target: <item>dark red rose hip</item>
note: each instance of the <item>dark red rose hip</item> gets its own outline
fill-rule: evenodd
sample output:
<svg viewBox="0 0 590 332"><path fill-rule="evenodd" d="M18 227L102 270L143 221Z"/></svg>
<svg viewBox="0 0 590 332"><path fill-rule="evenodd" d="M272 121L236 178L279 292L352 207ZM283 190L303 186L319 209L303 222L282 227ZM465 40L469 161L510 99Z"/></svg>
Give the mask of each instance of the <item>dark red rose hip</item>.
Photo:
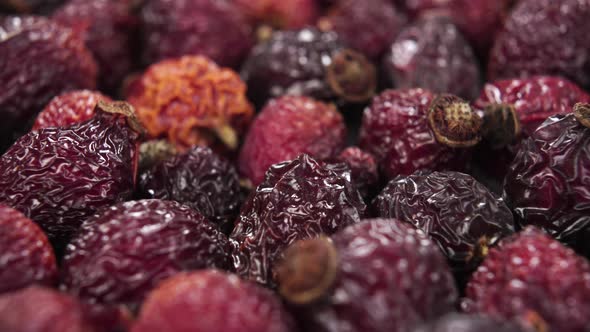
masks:
<svg viewBox="0 0 590 332"><path fill-rule="evenodd" d="M44 128L55 127L68 127L77 123L84 122L94 117L96 106L99 100L107 102L112 102L110 98L97 91L83 90L77 90L64 93L53 98L38 115L33 126L32 130L36 130Z"/></svg>
<svg viewBox="0 0 590 332"><path fill-rule="evenodd" d="M266 285L273 285L271 278L272 265L286 247L295 241L324 234L331 234L340 229L361 220L365 211L365 206L359 193L349 180L319 163L309 156L304 154L293 160L274 165L267 171L265 180L259 185L242 207L241 212L230 238L233 249L233 261L236 272L244 278Z"/></svg>
<svg viewBox="0 0 590 332"><path fill-rule="evenodd" d="M336 158L336 161L343 162L349 166L351 171L351 181L357 188L363 197L363 198L367 199L373 196L379 184L379 177L377 164L373 155L357 147L348 147L341 152Z"/></svg>
<svg viewBox="0 0 590 332"><path fill-rule="evenodd" d="M181 271L211 267L222 268L229 268L229 244L227 238L199 212L174 201L148 200L131 201L115 205L103 210L84 222L76 236L67 247L63 263L63 284L68 291L92 302L125 304L133 306L141 303L146 294L161 281Z"/></svg>
<svg viewBox="0 0 590 332"><path fill-rule="evenodd" d="M364 221L336 233L331 238L321 237L297 242L286 250L284 259L275 266L275 277L279 286L279 292L287 301L293 304L293 310L300 324L310 331L348 331L352 332L405 331L419 322L434 319L453 310L458 295L449 268L439 250L426 236L398 220L377 219Z"/></svg>
<svg viewBox="0 0 590 332"><path fill-rule="evenodd" d="M5 0L0 3L0 10L6 10L10 12L23 13L32 13L45 14L49 13L60 5L65 0Z"/></svg>
<svg viewBox="0 0 590 332"><path fill-rule="evenodd" d="M411 331L414 332L527 332L517 324L511 322L507 322L503 320L491 318L484 315L469 315L452 313L432 322L423 325Z"/></svg>
<svg viewBox="0 0 590 332"><path fill-rule="evenodd" d="M203 271L179 274L164 281L153 291L149 295L143 306L137 322L131 332L158 332L162 331L177 332L201 331L248 332L292 332L296 331L291 317L286 311L279 299L270 291L250 282L239 279L239 277L214 270Z"/></svg>
<svg viewBox="0 0 590 332"><path fill-rule="evenodd" d="M487 258L474 274L467 287L467 298L463 304L464 311L478 312L502 319L514 320L529 326L536 327L536 331L549 331L572 332L586 331L588 327L587 318L590 314L590 264L583 258L534 227L528 227L519 233L502 241L499 247L491 249Z"/></svg>
<svg viewBox="0 0 590 332"><path fill-rule="evenodd" d="M56 259L52 248L46 236L38 226L20 212L0 203L0 293L17 290L32 284L41 284L52 286L57 280L57 272Z"/></svg>
<svg viewBox="0 0 590 332"><path fill-rule="evenodd" d="M242 12L255 24L273 28L284 29L293 29L302 28L308 25L313 25L319 13L318 0L234 0L235 3L241 12Z"/></svg>

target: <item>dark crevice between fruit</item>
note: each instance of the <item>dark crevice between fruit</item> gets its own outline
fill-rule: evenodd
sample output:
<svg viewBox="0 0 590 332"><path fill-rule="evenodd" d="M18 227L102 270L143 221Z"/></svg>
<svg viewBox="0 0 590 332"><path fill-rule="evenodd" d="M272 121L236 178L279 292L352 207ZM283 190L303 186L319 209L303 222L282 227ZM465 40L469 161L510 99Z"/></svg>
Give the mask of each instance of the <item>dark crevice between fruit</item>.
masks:
<svg viewBox="0 0 590 332"><path fill-rule="evenodd" d="M471 107L467 102L460 98L453 95L443 94L436 97L430 106L429 111L428 118L430 126L438 142L453 148L465 148L475 146L481 141L482 123L482 119Z"/></svg>
<svg viewBox="0 0 590 332"><path fill-rule="evenodd" d="M375 95L377 79L375 67L361 53L348 49L342 49L333 56L332 61L326 72L326 79L333 92L339 97L349 102L363 102L368 100Z"/></svg>
<svg viewBox="0 0 590 332"><path fill-rule="evenodd" d="M178 151L175 146L166 140L162 139L160 140L153 140L145 142L140 145L139 152L140 153L139 160L139 171L141 172L151 168L158 163L175 155L179 152Z"/></svg>
<svg viewBox="0 0 590 332"><path fill-rule="evenodd" d="M588 128L590 128L590 104L586 103L577 103L574 107L573 111L576 118L582 125Z"/></svg>
<svg viewBox="0 0 590 332"><path fill-rule="evenodd" d="M320 237L313 239L299 241L287 249L281 262L277 265L274 276L277 283L280 295L292 304L303 305L317 301L324 297L331 288L336 278L338 262L338 256L334 245L330 239L326 237Z"/></svg>
<svg viewBox="0 0 590 332"><path fill-rule="evenodd" d="M484 111L484 118L482 132L485 141L494 149L499 149L505 147L514 141L521 134L521 128L519 118L514 105L510 104L491 104L486 107Z"/></svg>

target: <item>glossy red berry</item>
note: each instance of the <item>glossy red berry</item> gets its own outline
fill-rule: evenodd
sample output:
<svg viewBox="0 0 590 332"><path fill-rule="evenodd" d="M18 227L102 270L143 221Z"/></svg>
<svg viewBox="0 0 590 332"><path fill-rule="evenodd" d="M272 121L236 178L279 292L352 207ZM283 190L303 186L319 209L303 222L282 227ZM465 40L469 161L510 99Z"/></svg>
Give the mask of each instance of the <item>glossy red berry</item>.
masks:
<svg viewBox="0 0 590 332"><path fill-rule="evenodd" d="M247 16L254 24L281 29L296 29L305 27L305 26L314 24L319 12L318 0L234 0L239 10Z"/></svg>
<svg viewBox="0 0 590 332"><path fill-rule="evenodd" d="M52 248L46 236L38 226L20 212L7 206L0 204L0 293L17 290L32 284L43 284L51 287L57 280L57 272L56 259Z"/></svg>
<svg viewBox="0 0 590 332"><path fill-rule="evenodd" d="M230 238L233 249L233 261L236 272L242 277L266 285L273 285L271 278L272 265L286 247L295 241L324 234L331 234L342 228L359 221L365 213L365 206L359 193L349 180L338 173L329 169L309 156L304 154L293 160L274 165L267 171L265 179L250 196L242 207L241 212Z"/></svg>
<svg viewBox="0 0 590 332"><path fill-rule="evenodd" d="M77 91L67 92L53 98L38 115L33 126L32 130L38 130L43 128L56 127L66 127L89 120L94 117L96 106L99 100L107 102L112 102L110 98L97 91L83 90L75 90Z"/></svg>
<svg viewBox="0 0 590 332"><path fill-rule="evenodd" d="M346 137L346 129L343 118L335 107L304 96L285 96L270 101L255 119L245 139L239 158L239 166L241 174L247 177L255 186L263 181L266 172L271 165L293 159L304 153L319 159L325 159L334 157L344 148Z"/></svg>

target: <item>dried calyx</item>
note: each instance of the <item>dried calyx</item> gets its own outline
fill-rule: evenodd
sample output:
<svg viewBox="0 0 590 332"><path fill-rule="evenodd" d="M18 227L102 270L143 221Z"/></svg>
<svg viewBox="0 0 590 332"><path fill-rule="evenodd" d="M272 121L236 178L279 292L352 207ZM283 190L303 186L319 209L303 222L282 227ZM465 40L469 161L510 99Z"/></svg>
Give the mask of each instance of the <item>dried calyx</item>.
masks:
<svg viewBox="0 0 590 332"><path fill-rule="evenodd" d="M145 130L137 117L135 110L132 105L126 102L119 101L111 102L106 102L102 100L99 100L96 106L96 110L108 113L115 114L120 114L126 117L127 122L130 128L142 136L145 135Z"/></svg>
<svg viewBox="0 0 590 332"><path fill-rule="evenodd" d="M478 264L486 258L488 254L491 241L485 235L478 240L477 245L475 245L467 258L467 262L469 263L473 263Z"/></svg>
<svg viewBox="0 0 590 332"><path fill-rule="evenodd" d="M588 128L590 128L590 104L586 103L577 103L574 107L573 111L576 118L582 125Z"/></svg>
<svg viewBox="0 0 590 332"><path fill-rule="evenodd" d="M336 278L338 262L338 256L334 245L330 239L326 237L321 237L313 239L305 240L297 242L287 249L282 260L276 267L274 278L278 285L278 289L281 296L291 303L301 305L310 303L318 300L325 296L332 286Z"/></svg>
<svg viewBox="0 0 590 332"><path fill-rule="evenodd" d="M146 170L158 163L179 153L175 146L166 140L162 139L160 140L153 140L145 142L141 144L139 149L140 153L139 162L139 170Z"/></svg>
<svg viewBox="0 0 590 332"><path fill-rule="evenodd" d="M508 145L516 139L520 135L521 129L519 118L514 105L508 104L491 104L486 107L484 111L484 119L482 132L484 139L492 148L497 149L502 148Z"/></svg>
<svg viewBox="0 0 590 332"><path fill-rule="evenodd" d="M348 49L342 49L335 54L332 58L332 62L327 69L326 75L326 79L332 90L337 96L349 102L363 102L369 100L375 93L377 80L375 67L361 53Z"/></svg>
<svg viewBox="0 0 590 332"><path fill-rule="evenodd" d="M475 146L481 141L482 121L481 117L473 110L467 102L460 98L453 95L445 94L441 94L434 99L430 106L428 113L428 119L432 130L438 142L453 148L463 148Z"/></svg>

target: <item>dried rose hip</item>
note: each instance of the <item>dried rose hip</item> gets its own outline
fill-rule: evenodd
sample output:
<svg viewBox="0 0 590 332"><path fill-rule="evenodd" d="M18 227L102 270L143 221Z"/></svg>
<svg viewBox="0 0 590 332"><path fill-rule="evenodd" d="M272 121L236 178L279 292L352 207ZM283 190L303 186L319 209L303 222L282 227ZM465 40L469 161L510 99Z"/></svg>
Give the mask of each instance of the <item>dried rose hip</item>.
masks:
<svg viewBox="0 0 590 332"><path fill-rule="evenodd" d="M20 212L0 203L0 293L16 290L35 283L51 286L57 281L57 272L56 259L52 248L46 236L38 226Z"/></svg>
<svg viewBox="0 0 590 332"><path fill-rule="evenodd" d="M233 248L233 262L237 273L244 278L266 285L273 285L271 278L271 269L274 262L288 245L299 239L309 238L322 234L331 234L342 228L359 221L363 216L366 208L359 193L346 178L317 162L312 158L304 154L293 160L274 165L267 171L265 181L260 184L245 203L230 238Z"/></svg>
<svg viewBox="0 0 590 332"><path fill-rule="evenodd" d="M535 331L558 331L563 332L586 331L588 327L587 318L590 314L590 264L582 257L578 256L572 251L534 227L528 227L519 233L502 241L499 247L491 249L487 258L474 274L467 287L467 298L463 304L464 310L486 314L502 319L514 320L537 327Z"/></svg>
<svg viewBox="0 0 590 332"><path fill-rule="evenodd" d="M360 147L373 154L377 160L383 173L390 179L398 175L409 175L418 170L465 170L471 152L468 148L478 143L480 139L481 118L471 109L468 103L452 95L435 95L428 90L417 89L387 90L372 100L372 105L364 111L360 136Z"/></svg>
<svg viewBox="0 0 590 332"><path fill-rule="evenodd" d="M506 78L525 77L535 75L549 75L564 76L585 87L590 87L590 40L586 34L590 29L590 0L520 0L508 18L502 31L498 36L490 55L490 60L488 68L488 75L491 80Z"/></svg>
<svg viewBox="0 0 590 332"><path fill-rule="evenodd" d="M183 154L176 155L157 164L140 177L140 190L143 197L173 200L188 205L198 211L209 220L219 226L222 231L227 234L231 232L234 221L239 211L241 195L239 179L237 172L231 163L217 155L207 147L196 147Z"/></svg>
<svg viewBox="0 0 590 332"><path fill-rule="evenodd" d="M580 238L584 230L590 228L590 194L587 189L590 160L590 129L586 127L590 114L590 104L577 104L574 109L577 114L559 115L551 117L538 128L530 137L521 143L521 147L512 163L505 179L504 192L505 198L515 214L520 225L534 225L543 229L558 240L574 245L583 244Z"/></svg>
<svg viewBox="0 0 590 332"><path fill-rule="evenodd" d="M515 229L512 213L501 198L497 197L470 175L456 172L418 172L410 176L400 176L392 180L373 202L373 208L379 217L394 218L411 224L425 233L438 245L460 277L465 273L472 272L485 257L490 247L496 245L500 239L513 233Z"/></svg>
<svg viewBox="0 0 590 332"><path fill-rule="evenodd" d="M151 332L168 331L173 332L196 331L256 332L294 332L294 322L279 300L272 292L248 281L240 280L237 276L223 273L214 269L195 272L179 274L166 280L150 293L142 308L141 312L132 332ZM199 320L198 317L207 317Z"/></svg>
<svg viewBox="0 0 590 332"><path fill-rule="evenodd" d="M391 3L390 0L365 0L361 1L351 0L342 0L329 10L327 15L319 20L318 24L319 28L325 31L335 31L343 39L345 43L372 59L378 59L386 51L388 46L392 43L406 21Z"/></svg>
<svg viewBox="0 0 590 332"><path fill-rule="evenodd" d="M319 13L319 8L317 0L233 0L239 9L256 24L266 25L272 27L280 29L293 29L302 28L308 25L313 25Z"/></svg>
<svg viewBox="0 0 590 332"><path fill-rule="evenodd" d="M269 40L257 45L251 52L242 69L241 74L248 87L248 94L251 100L261 107L271 98L287 94L294 95L304 95L323 100L335 100L341 103L352 103L368 101L373 95L376 88L376 73L373 65L361 54L346 48L334 32L322 32L314 28L306 28L301 30L289 31L280 31L273 33Z"/></svg>
<svg viewBox="0 0 590 332"><path fill-rule="evenodd" d="M237 149L239 136L244 133L250 122L254 111L246 97L246 86L232 70L218 67L213 61L201 56L186 56L176 59L171 59L152 65L128 90L127 98L136 108L139 117L151 138L166 138L180 149L185 150L195 145L205 145L212 146L224 144L229 150Z"/></svg>
<svg viewBox="0 0 590 332"><path fill-rule="evenodd" d="M112 92L116 92L126 75L131 72L133 65L133 55L132 50L134 34L138 26L138 19L131 14L133 9L130 0L123 1L111 0L70 0L51 16L57 21L65 25L81 31L85 37L86 45L93 54L99 66L99 81L102 89Z"/></svg>
<svg viewBox="0 0 590 332"><path fill-rule="evenodd" d="M78 91L67 92L53 98L38 115L33 126L32 130L38 130L43 128L56 127L66 127L89 120L95 116L94 111L99 100L107 102L112 102L110 98L97 91L83 90L76 90Z"/></svg>
<svg viewBox="0 0 590 332"><path fill-rule="evenodd" d="M449 268L439 250L425 235L396 220L377 219L364 221L336 233L331 238L321 237L297 242L286 250L284 259L275 266L275 277L279 286L279 292L287 301L295 305L294 310L298 320L309 331L348 331L353 332L404 331L420 321L434 319L453 310L458 295Z"/></svg>
<svg viewBox="0 0 590 332"><path fill-rule="evenodd" d="M197 211L173 201L154 200L126 201L103 210L84 222L76 236L68 246L63 262L63 284L68 291L85 299L102 303L119 303L133 306L139 304L148 292L164 279L181 271L211 267L222 268L229 268L229 244L226 236Z"/></svg>
<svg viewBox="0 0 590 332"><path fill-rule="evenodd" d="M437 320L421 326L411 331L414 332L527 332L522 328L514 323L492 318L482 315L470 315L451 313Z"/></svg>
<svg viewBox="0 0 590 332"><path fill-rule="evenodd" d="M94 89L96 80L96 65L90 52L85 48L83 40L77 33L46 18L22 16L0 18L0 82L5 88L0 90L0 114L2 121L0 128L0 139L10 143L14 141L12 134L16 131L26 130L32 119L45 105L52 97L68 90L83 88Z"/></svg>
<svg viewBox="0 0 590 332"><path fill-rule="evenodd" d="M357 147L348 147L341 152L335 159L346 164L350 167L352 183L354 184L365 199L372 197L379 183L379 176L376 162L374 157L369 153Z"/></svg>
<svg viewBox="0 0 590 332"><path fill-rule="evenodd" d="M139 136L132 107L125 103L110 103L99 102L95 111L96 115L93 119L67 128L47 128L32 132L20 138L0 159L0 202L16 208L41 226L55 246L61 245L76 231L83 220L101 208L130 198L133 192L137 162L137 144Z"/></svg>
<svg viewBox="0 0 590 332"><path fill-rule="evenodd" d="M255 119L245 139L239 158L239 164L240 172L256 185L263 181L265 173L271 165L293 159L303 153L309 154L315 158L322 159L334 157L344 148L346 137L346 129L343 118L334 106L323 103L307 97L299 96L285 96L270 101Z"/></svg>
<svg viewBox="0 0 590 332"><path fill-rule="evenodd" d="M141 12L141 18L144 37L144 47L143 58L145 63L149 64L169 58L178 57L185 55L204 55L223 66L238 67L252 46L251 30L249 25L232 2L227 1L213 0L150 0L145 2Z"/></svg>
<svg viewBox="0 0 590 332"><path fill-rule="evenodd" d="M470 100L476 98L479 91L481 77L478 62L470 46L461 33L449 19L444 17L428 17L404 28L393 43L383 61L385 76L398 88L409 88L418 87L428 89L436 93L451 93Z"/></svg>

